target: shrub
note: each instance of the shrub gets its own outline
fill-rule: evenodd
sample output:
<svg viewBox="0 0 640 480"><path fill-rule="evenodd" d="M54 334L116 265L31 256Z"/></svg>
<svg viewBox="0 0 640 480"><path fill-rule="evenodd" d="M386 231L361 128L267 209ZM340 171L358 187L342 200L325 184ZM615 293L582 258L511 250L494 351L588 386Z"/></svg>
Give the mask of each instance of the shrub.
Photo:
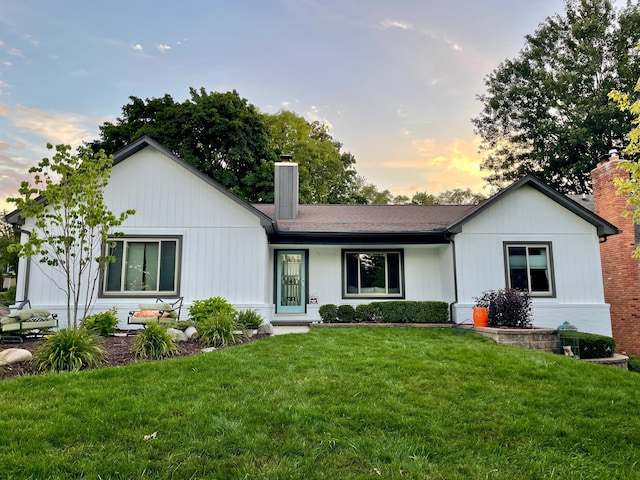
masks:
<svg viewBox="0 0 640 480"><path fill-rule="evenodd" d="M380 315L376 304L370 303L372 304L360 304L356 306L355 311L355 320L358 322L375 322L379 320Z"/></svg>
<svg viewBox="0 0 640 480"><path fill-rule="evenodd" d="M243 329L258 329L263 322L263 317L254 310L249 309L238 313L237 318L237 322L239 326Z"/></svg>
<svg viewBox="0 0 640 480"><path fill-rule="evenodd" d="M49 336L45 340L38 348L35 353L32 361L35 368L40 371L74 371L97 366L104 360L105 351L100 344L98 336L84 329L63 329Z"/></svg>
<svg viewBox="0 0 640 480"><path fill-rule="evenodd" d="M328 323L333 323L337 322L338 314L338 309L336 305L332 304L324 304L319 307L319 314L323 322Z"/></svg>
<svg viewBox="0 0 640 480"><path fill-rule="evenodd" d="M167 326L154 322L150 322L136 335L133 348L136 358L141 359L150 359L154 360L169 357L175 354L178 349L174 337L167 332Z"/></svg>
<svg viewBox="0 0 640 480"><path fill-rule="evenodd" d="M376 302L372 303L376 308L379 316L379 320L392 323L447 323L449 320L449 310L447 302L437 301L390 301L386 302Z"/></svg>
<svg viewBox="0 0 640 480"><path fill-rule="evenodd" d="M104 312L95 314L84 318L81 323L81 327L90 332L102 336L109 336L116 332L119 321L116 315L117 313L116 307Z"/></svg>
<svg viewBox="0 0 640 480"><path fill-rule="evenodd" d="M474 298L477 307L485 307L488 311L488 327L530 328L532 324L531 309L531 300L530 293L511 288L508 289L490 290L483 292L481 296Z"/></svg>
<svg viewBox="0 0 640 480"><path fill-rule="evenodd" d="M337 318L339 322L344 323L350 323L354 321L355 315L355 308L351 305L340 305L337 309Z"/></svg>
<svg viewBox="0 0 640 480"><path fill-rule="evenodd" d="M212 316L220 314L229 314L236 317L238 313L232 305L222 297L215 297L203 300L195 300L189 309L189 316L194 322L199 322Z"/></svg>
<svg viewBox="0 0 640 480"><path fill-rule="evenodd" d="M11 286L5 291L0 292L0 304L9 305L13 304L15 302L16 292L16 286Z"/></svg>
<svg viewBox="0 0 640 480"><path fill-rule="evenodd" d="M629 371L640 372L640 357L636 356L629 356L628 361L628 369Z"/></svg>
<svg viewBox="0 0 640 480"><path fill-rule="evenodd" d="M236 319L236 315L227 312L211 316L200 321L197 328L198 330L197 335L200 341L204 345L217 347L230 345L238 342L239 337L236 331L239 327Z"/></svg>
<svg viewBox="0 0 640 480"><path fill-rule="evenodd" d="M579 356L581 359L602 358L612 357L615 352L615 348L616 344L614 339L610 337L582 332L578 332L579 350Z"/></svg>

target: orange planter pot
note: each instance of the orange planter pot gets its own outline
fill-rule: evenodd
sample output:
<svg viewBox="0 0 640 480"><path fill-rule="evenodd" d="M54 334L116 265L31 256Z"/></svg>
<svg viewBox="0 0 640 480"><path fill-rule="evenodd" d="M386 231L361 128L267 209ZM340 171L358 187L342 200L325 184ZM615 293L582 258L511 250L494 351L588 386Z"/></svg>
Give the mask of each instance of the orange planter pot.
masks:
<svg viewBox="0 0 640 480"><path fill-rule="evenodd" d="M473 318L474 326L479 327L488 327L488 310L484 307L473 307Z"/></svg>

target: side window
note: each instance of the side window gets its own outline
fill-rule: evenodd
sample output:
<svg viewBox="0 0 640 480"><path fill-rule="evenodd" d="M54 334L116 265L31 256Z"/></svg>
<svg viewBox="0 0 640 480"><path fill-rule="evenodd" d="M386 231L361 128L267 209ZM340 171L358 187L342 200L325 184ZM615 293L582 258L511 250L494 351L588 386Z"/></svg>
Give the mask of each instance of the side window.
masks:
<svg viewBox="0 0 640 480"><path fill-rule="evenodd" d="M180 249L180 238L147 238L131 237L125 238L112 239L113 246L109 248L109 254L115 257L115 262L108 264L104 275L103 282L102 294L106 296L163 295L177 295L179 291L178 280Z"/></svg>
<svg viewBox="0 0 640 480"><path fill-rule="evenodd" d="M532 296L555 296L554 287L551 248L551 243L531 243L517 244L505 243L505 259L507 274L507 287L514 288L530 292Z"/></svg>

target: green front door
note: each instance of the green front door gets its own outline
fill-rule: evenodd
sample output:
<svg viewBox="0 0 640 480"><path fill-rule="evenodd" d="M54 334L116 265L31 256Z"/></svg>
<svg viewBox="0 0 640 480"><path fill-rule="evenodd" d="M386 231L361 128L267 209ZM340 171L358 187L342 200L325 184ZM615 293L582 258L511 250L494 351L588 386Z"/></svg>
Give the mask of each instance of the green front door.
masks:
<svg viewBox="0 0 640 480"><path fill-rule="evenodd" d="M276 291L276 313L304 313L306 304L306 277L305 273L306 265L306 251L291 250L293 251L278 251L276 259L276 282L277 286Z"/></svg>

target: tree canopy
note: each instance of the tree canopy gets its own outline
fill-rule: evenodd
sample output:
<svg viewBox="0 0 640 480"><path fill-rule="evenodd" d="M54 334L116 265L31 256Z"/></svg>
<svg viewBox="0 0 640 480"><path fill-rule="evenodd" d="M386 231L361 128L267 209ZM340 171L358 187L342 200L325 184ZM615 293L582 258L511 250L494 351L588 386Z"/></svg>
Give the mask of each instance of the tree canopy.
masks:
<svg viewBox="0 0 640 480"><path fill-rule="evenodd" d="M317 122L310 122L290 111L282 111L275 114L263 114L235 91L223 93L212 92L190 88L190 98L180 104L169 95L145 100L132 96L129 103L122 108L122 116L114 123L107 122L100 127L100 138L89 144L95 150L102 149L111 154L143 135L148 135L207 175L216 180L231 191L249 202L273 202L274 163L281 154L291 155L300 166L300 202L305 203L357 203L358 199L354 156L347 152L341 152L342 145L330 136L327 127Z"/></svg>
<svg viewBox="0 0 640 480"><path fill-rule="evenodd" d="M532 35L526 36L525 45L517 57L503 62L484 80L488 91L477 98L483 103L483 110L472 122L482 139L481 150L483 157L481 168L489 172L487 182L499 188L529 172L562 192L589 192L591 187L589 173L596 165L599 156L612 148L622 148L627 126L630 120L629 113L616 108L606 97L611 90L631 91L640 71L640 56L635 48L640 38L640 6L631 3L617 11L609 0L567 0L565 14L547 18Z"/></svg>

